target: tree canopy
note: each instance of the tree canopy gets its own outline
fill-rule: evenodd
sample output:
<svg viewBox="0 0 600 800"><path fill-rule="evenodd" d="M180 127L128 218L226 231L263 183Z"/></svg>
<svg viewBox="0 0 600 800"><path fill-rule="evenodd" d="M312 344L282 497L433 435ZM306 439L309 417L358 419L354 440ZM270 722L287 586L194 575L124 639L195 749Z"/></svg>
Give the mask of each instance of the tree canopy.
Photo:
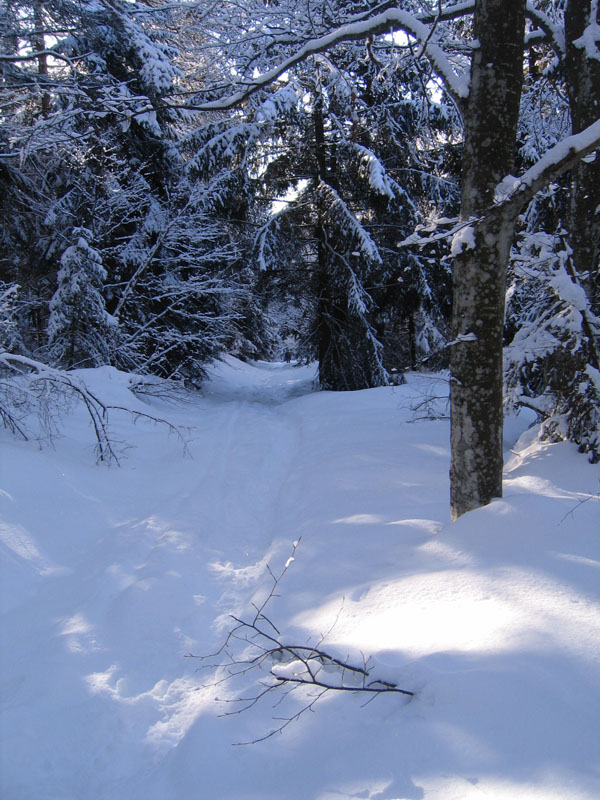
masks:
<svg viewBox="0 0 600 800"><path fill-rule="evenodd" d="M206 362L224 352L269 359L286 347L305 360L317 359L322 389L355 390L397 382L408 369L450 368L452 415L452 501L455 517L488 501L502 492L502 418L505 405L534 407L550 437L570 437L594 460L600 459L600 272L597 265L600 236L600 10L596 0L408 0L402 3L272 0L235 3L98 0L8 1L0 12L0 332L3 350L65 368L107 364L199 384Z"/></svg>

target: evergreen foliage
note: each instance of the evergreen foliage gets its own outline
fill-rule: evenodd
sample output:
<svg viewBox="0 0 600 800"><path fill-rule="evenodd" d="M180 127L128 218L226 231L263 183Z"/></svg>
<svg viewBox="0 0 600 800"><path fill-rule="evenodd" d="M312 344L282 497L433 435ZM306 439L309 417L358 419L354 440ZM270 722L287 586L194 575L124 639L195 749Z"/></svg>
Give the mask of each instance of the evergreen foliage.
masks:
<svg viewBox="0 0 600 800"><path fill-rule="evenodd" d="M511 281L508 292L507 331L510 341L505 350L506 359L507 400L510 406L524 405L534 409L542 421L544 434L551 440L570 439L578 444L582 452L588 453L592 462L600 461L600 369L598 345L600 338L600 319L595 315L572 260L572 252L563 229L553 233L537 230L523 232L514 254Z"/></svg>
<svg viewBox="0 0 600 800"><path fill-rule="evenodd" d="M0 348L65 367L107 364L197 383L207 361L226 351L245 358L271 358L291 345L300 360L318 360L321 388L344 390L386 385L408 369L447 366L453 257L447 242L459 212L464 146L465 87L458 78L468 73L473 48L472 7L465 3L411 2L392 4L250 0L243 4L122 2L118 0L8 0L0 11ZM522 212L510 264L505 338L507 402L537 408L549 437L568 436L595 460L599 459L599 377L598 159L591 156L561 175ZM514 170L523 173L572 132L582 131L596 119L600 72L594 4L529 2ZM492 213L506 203L514 186L509 175L490 207Z"/></svg>
<svg viewBox="0 0 600 800"><path fill-rule="evenodd" d="M65 250L60 259L60 268L57 275L57 288L49 304L48 338L49 354L52 361L67 368L102 365L110 361L111 319L106 312L102 290L106 275L101 256L93 246L91 230L76 227L73 232L76 242Z"/></svg>

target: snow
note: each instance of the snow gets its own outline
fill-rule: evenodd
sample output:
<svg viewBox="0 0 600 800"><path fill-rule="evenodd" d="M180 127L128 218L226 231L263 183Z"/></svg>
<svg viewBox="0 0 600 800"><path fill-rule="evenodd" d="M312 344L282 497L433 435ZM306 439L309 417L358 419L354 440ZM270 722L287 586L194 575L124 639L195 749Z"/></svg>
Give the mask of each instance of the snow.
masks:
<svg viewBox="0 0 600 800"><path fill-rule="evenodd" d="M288 84L278 90L269 98L260 105L256 113L257 120L264 123L271 123L295 108L298 102L298 98L295 84Z"/></svg>
<svg viewBox="0 0 600 800"><path fill-rule="evenodd" d="M361 156L362 167L368 178L370 187L376 192L391 199L395 199L395 194L392 187L394 182L388 176L383 165L373 152L361 145L354 143L354 148Z"/></svg>
<svg viewBox="0 0 600 800"><path fill-rule="evenodd" d="M382 259L376 244L367 231L359 221L335 189L323 181L320 181L317 188L319 193L327 204L329 213L336 224L346 236L354 238L361 254L369 261L380 263Z"/></svg>
<svg viewBox="0 0 600 800"><path fill-rule="evenodd" d="M259 362L248 365L230 357L213 365L203 395L184 398L133 395L131 377L109 367L77 373L105 403L128 406L169 420L183 429L189 453L162 428L114 411L110 427L124 449L121 468L94 465L91 433L82 410L71 408L53 447L20 442L1 431L0 528L2 567L2 796L14 800L192 800L336 800L340 798L468 800L486 796L499 800L592 800L600 795L597 742L600 732L600 470L568 444L539 443L529 415L509 418L506 427L505 497L450 524L448 506L448 420L426 420L414 407L426 398L444 414L446 384L439 376L409 374L406 385L347 393L313 392L314 367ZM273 586L266 567L287 571L266 611L288 645L318 644L332 655L361 666L364 653L374 679L391 681L415 693L414 699L385 694L366 706L364 694L330 693L279 735L258 744L234 748L233 743L259 738L300 708L300 694L281 701L273 694L242 714L222 717L236 691L250 691L260 675L247 674L238 685L211 686L211 673L185 655L215 653L231 626L230 613L248 620ZM303 673L301 661L273 665L281 676Z"/></svg>
<svg viewBox="0 0 600 800"><path fill-rule="evenodd" d="M448 91L457 98L464 99L468 97L470 84L468 71L461 69L458 73L440 45L434 39L431 26L425 24L412 14L397 8L390 8L366 20L350 22L339 27L326 35L309 40L292 55L273 68L253 77L252 83L243 89L221 99L207 102L197 106L197 110L223 110L237 105L258 89L270 85L295 65L305 60L310 56L328 50L339 42L366 38L375 32L396 30L404 32L418 41Z"/></svg>
<svg viewBox="0 0 600 800"><path fill-rule="evenodd" d="M494 196L494 203L501 203L517 191L521 182L519 178L509 174L503 178L503 180L496 186Z"/></svg>
<svg viewBox="0 0 600 800"><path fill-rule="evenodd" d="M588 20L589 21L581 37L572 42L575 46L584 50L588 58L593 59L600 60L600 24L596 21L598 17L598 0L591 0Z"/></svg>
<svg viewBox="0 0 600 800"><path fill-rule="evenodd" d="M476 334L472 332L469 332L465 334L460 334L453 340L449 342L446 346L449 347L458 344L468 342L475 342L479 340Z"/></svg>
<svg viewBox="0 0 600 800"><path fill-rule="evenodd" d="M579 284L575 283L562 264L552 275L550 282L551 286L559 297L579 311L584 312L589 311L589 303L584 289Z"/></svg>
<svg viewBox="0 0 600 800"><path fill-rule="evenodd" d="M476 248L475 227L471 225L467 225L462 227L453 235L451 245L451 254L454 258L465 250L474 249Z"/></svg>

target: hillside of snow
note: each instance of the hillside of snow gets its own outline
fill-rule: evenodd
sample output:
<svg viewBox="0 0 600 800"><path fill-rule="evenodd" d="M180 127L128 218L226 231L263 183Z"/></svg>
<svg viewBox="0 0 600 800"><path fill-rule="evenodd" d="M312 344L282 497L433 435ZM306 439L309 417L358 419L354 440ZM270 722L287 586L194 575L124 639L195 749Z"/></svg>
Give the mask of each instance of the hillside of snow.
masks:
<svg viewBox="0 0 600 800"><path fill-rule="evenodd" d="M0 538L2 598L0 795L6 800L475 800L596 800L600 795L600 470L568 444L539 444L529 417L507 420L505 498L449 523L447 386L439 376L410 374L404 386L346 393L314 392L315 367L263 363L245 364L229 357L213 366L202 394L174 397L133 395L129 376L108 367L78 373L101 400L167 420L180 429L185 444L162 425L113 410L109 426L121 453L120 466L95 465L91 430L83 408L71 408L54 443L19 442L0 430ZM370 676L413 692L415 696L329 692L281 732L258 742L310 704L312 689L271 692L240 714L239 697L256 698L273 662L222 683L225 671L194 657L216 653L237 619L250 620L267 596L293 551L297 550L266 609L264 625L281 643L319 647L344 663L368 666ZM242 658L248 642L233 639L231 649Z"/></svg>

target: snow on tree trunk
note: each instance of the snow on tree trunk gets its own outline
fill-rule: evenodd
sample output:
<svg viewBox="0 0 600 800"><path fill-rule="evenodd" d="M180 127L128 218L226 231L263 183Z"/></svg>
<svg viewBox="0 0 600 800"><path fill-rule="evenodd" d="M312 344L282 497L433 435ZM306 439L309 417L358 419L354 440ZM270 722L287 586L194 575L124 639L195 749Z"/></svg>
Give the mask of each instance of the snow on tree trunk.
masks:
<svg viewBox="0 0 600 800"><path fill-rule="evenodd" d="M513 209L487 213L494 200L494 188L511 169L514 160L523 71L523 48L526 0L476 0L474 19L474 35L478 43L472 58L470 93L464 110L465 136L461 215L467 227L453 241L453 339L456 343L451 348L451 505L453 519L502 495L503 362L502 355L506 272L516 218ZM468 221L487 214L485 221L477 226L468 226Z"/></svg>

